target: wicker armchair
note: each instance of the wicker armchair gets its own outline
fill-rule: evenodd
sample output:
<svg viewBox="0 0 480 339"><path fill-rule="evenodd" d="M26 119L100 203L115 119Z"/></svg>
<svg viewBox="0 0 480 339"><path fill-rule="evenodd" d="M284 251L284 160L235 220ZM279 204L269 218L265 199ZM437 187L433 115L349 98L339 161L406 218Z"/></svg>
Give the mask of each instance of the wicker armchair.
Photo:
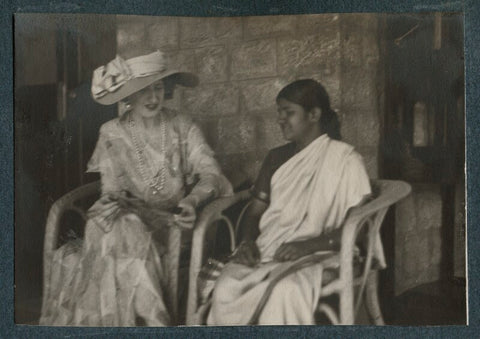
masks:
<svg viewBox="0 0 480 339"><path fill-rule="evenodd" d="M326 259L324 255L314 254L299 259L291 264L285 272L289 274L301 268L321 262L325 270L330 269L336 271L336 276L323 282L321 295L318 305L318 311L326 315L332 324L354 324L356 313L365 293L365 305L370 316L376 326L384 324L378 300L378 271L373 264L374 258L374 242L377 236L388 208L409 194L412 187L405 182L384 180L372 180L372 186L374 194L373 199L361 206L355 208L350 211L344 223L342 232L340 252ZM233 197L218 202L218 209L216 213L210 213L210 219L199 221L193 235L192 254L190 265L189 291L186 321L188 325L200 325L205 323L208 305L199 305L197 295L197 281L198 275L204 262L204 244L206 231L213 219L225 220L230 229L231 243L235 243L235 231L232 223L228 220L218 211L221 209L242 200L246 200L250 197L247 192L241 192ZM250 324L255 324L262 309L265 304L274 286L284 275L271 282L251 319ZM354 260L354 248L362 234L366 250L360 270ZM338 310L324 302L323 298L331 295L339 295Z"/></svg>
<svg viewBox="0 0 480 339"><path fill-rule="evenodd" d="M200 271L205 263L206 244L207 231L212 227L216 226L216 222L222 222L228 227L230 238L230 249L232 253L236 246L236 234L239 222L234 226L230 219L223 214L224 210L240 202L249 200L251 196L249 190L237 192L234 196L218 199L205 208L199 217L193 233L191 255L190 261L189 282L186 321L186 325L194 325L203 324L202 319L206 310L198 305L198 298L197 279ZM238 220L245 210L244 208Z"/></svg>
<svg viewBox="0 0 480 339"><path fill-rule="evenodd" d="M81 202L86 199L93 196L100 196L100 182L96 181L79 187L69 192L53 203L49 211L46 224L44 241L43 262L43 296L42 313L45 313L46 302L50 288L50 279L52 262L55 250L59 247L59 236L62 216L68 211L76 212L86 223L87 218L86 213L86 209L82 206Z"/></svg>
<svg viewBox="0 0 480 339"><path fill-rule="evenodd" d="M54 252L59 246L59 235L61 226L62 218L67 212L75 212L86 222L87 219L86 212L91 205L100 195L100 182L98 181L84 185L73 190L66 194L55 202L50 209L47 219L45 235L43 258L43 270L44 274L43 283L43 303L42 307L45 307L45 301L49 290L50 292L49 280ZM179 228L173 227L169 229L167 270L169 274L168 289L166 304L167 304L171 313L173 325L177 325L182 317L179 315L179 272L180 258L182 243L182 234L186 234L186 238L188 238L189 232L184 232ZM196 222L196 227L212 220L227 206L224 204L225 199L217 199L208 204L200 212Z"/></svg>

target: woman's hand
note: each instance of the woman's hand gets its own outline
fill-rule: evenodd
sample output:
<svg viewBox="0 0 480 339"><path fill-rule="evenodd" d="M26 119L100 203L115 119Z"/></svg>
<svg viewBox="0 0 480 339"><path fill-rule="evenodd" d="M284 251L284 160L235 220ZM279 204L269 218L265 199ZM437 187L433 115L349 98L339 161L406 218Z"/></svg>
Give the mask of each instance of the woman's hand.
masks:
<svg viewBox="0 0 480 339"><path fill-rule="evenodd" d="M288 261L293 261L307 255L316 252L311 247L309 241L293 241L295 242L290 242L282 244L277 250L274 255L274 259L281 262Z"/></svg>
<svg viewBox="0 0 480 339"><path fill-rule="evenodd" d="M196 218L196 204L195 200L188 197L186 197L179 202L178 207L182 209L181 213L174 216L175 223L179 226L183 228L192 229L194 225Z"/></svg>
<svg viewBox="0 0 480 339"><path fill-rule="evenodd" d="M231 258L232 262L249 266L253 266L257 264L260 259L260 253L255 241L242 241L233 254Z"/></svg>
<svg viewBox="0 0 480 339"><path fill-rule="evenodd" d="M277 250L274 255L274 259L278 261L294 261L304 256L312 254L318 251L340 251L340 244L342 233L342 227L332 231L327 234L322 234L317 237L308 239L301 241L295 241L282 244Z"/></svg>
<svg viewBox="0 0 480 339"><path fill-rule="evenodd" d="M89 209L87 213L89 218L104 218L110 216L119 206L118 201L109 194L103 194L97 202Z"/></svg>

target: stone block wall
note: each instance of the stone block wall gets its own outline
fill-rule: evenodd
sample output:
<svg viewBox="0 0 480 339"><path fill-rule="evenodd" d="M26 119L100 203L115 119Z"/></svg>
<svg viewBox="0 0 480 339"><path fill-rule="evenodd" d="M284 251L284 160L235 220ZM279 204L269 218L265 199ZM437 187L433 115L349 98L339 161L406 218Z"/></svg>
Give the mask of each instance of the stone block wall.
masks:
<svg viewBox="0 0 480 339"><path fill-rule="evenodd" d="M121 52L140 45L146 45L164 50L173 66L199 74L200 84L196 89L180 89L175 92L175 97L167 104L190 115L200 125L225 172L234 185L254 180L264 157L269 149L285 143L276 121L275 97L281 88L295 79L311 77L320 81L326 88L342 123L342 133L345 141L354 145L363 156L371 177L377 177L378 147L380 132L380 109L383 86L379 86L378 17L372 14L326 14L320 15L202 18L130 16L117 16L117 50Z"/></svg>
<svg viewBox="0 0 480 339"><path fill-rule="evenodd" d="M268 150L285 143L276 121L277 116L275 98L281 88L295 79L310 77L320 81L328 91L333 107L341 119L343 140L355 146L363 157L370 177L378 178L378 155L383 108L384 85L382 81L383 64L380 55L379 17L373 14L324 14L288 16L204 18L129 16L117 16L117 48L119 53L142 44L163 50L174 66L198 74L201 82L197 88L176 90L174 98L167 104L188 114L199 124L227 176L235 186L247 181L253 182ZM436 280L440 277L441 243L441 214L442 203L439 188L431 185L415 185L412 194L397 206L395 263L387 263L395 266L395 290L397 294L420 284Z"/></svg>
<svg viewBox="0 0 480 339"><path fill-rule="evenodd" d="M412 184L412 192L408 197L397 204L396 209L396 219L395 273L395 293L398 295L409 289L422 284L439 280L441 276L442 244L442 199L439 184Z"/></svg>

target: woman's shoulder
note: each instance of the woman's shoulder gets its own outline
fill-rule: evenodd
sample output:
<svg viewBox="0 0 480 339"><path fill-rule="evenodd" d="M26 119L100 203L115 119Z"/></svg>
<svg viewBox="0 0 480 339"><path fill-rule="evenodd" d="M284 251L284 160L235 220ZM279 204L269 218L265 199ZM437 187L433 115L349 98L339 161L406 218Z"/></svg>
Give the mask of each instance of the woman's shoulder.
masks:
<svg viewBox="0 0 480 339"><path fill-rule="evenodd" d="M275 148L269 150L266 156L265 161L269 161L275 163L283 163L295 154L295 144L291 142L286 144L285 144Z"/></svg>
<svg viewBox="0 0 480 339"><path fill-rule="evenodd" d="M164 112L167 119L170 123L174 131L180 135L182 139L186 140L190 134L192 130L199 131L197 124L193 121L191 117L174 109L166 108Z"/></svg>
<svg viewBox="0 0 480 339"><path fill-rule="evenodd" d="M101 125L99 133L104 137L113 137L118 136L121 129L120 122L120 118L117 117L104 123Z"/></svg>
<svg viewBox="0 0 480 339"><path fill-rule="evenodd" d="M163 111L168 121L171 123L174 130L181 134L187 134L193 126L196 126L191 117L174 109L169 108L165 108Z"/></svg>
<svg viewBox="0 0 480 339"><path fill-rule="evenodd" d="M182 113L177 110L170 108L164 108L164 110L163 111L168 120L175 124L181 124L190 125L194 124L192 119L189 115Z"/></svg>
<svg viewBox="0 0 480 339"><path fill-rule="evenodd" d="M330 138L330 145L337 148L342 149L349 150L352 152L354 151L355 147L352 145L344 141Z"/></svg>
<svg viewBox="0 0 480 339"><path fill-rule="evenodd" d="M362 155L356 150L355 146L343 141L331 139L330 142L330 146L335 153L340 156L346 158L346 163L352 166L364 166L364 160Z"/></svg>
<svg viewBox="0 0 480 339"><path fill-rule="evenodd" d="M354 146L345 142L337 140L332 140L331 144L335 147L336 147L336 152L345 156L346 162L348 166L359 167L364 167L364 160L362 155L358 152Z"/></svg>
<svg viewBox="0 0 480 339"><path fill-rule="evenodd" d="M287 153L289 153L295 150L295 144L292 142L290 142L285 144L274 148L269 150L268 154L273 155L277 155Z"/></svg>

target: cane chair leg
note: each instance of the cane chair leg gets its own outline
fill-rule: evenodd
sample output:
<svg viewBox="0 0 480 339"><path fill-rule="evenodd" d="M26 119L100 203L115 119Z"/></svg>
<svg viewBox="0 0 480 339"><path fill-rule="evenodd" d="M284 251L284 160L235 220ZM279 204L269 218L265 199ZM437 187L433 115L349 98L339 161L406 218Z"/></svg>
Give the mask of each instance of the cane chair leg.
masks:
<svg viewBox="0 0 480 339"><path fill-rule="evenodd" d="M179 269L181 242L182 232L179 228L175 227L171 227L169 230L168 241L169 241L168 245L169 249L168 250L167 273L169 277L168 282L168 291L169 291L167 303L170 309L171 317L172 324L176 325L178 320L178 291Z"/></svg>
<svg viewBox="0 0 480 339"><path fill-rule="evenodd" d="M367 310L369 314L375 325L385 325L384 321L379 304L378 293L378 274L377 270L372 270L369 275L366 286L365 295L365 302Z"/></svg>
<svg viewBox="0 0 480 339"><path fill-rule="evenodd" d="M338 325L340 322L338 317L336 313L333 309L333 308L326 304L320 304L318 308L318 311L322 313L328 318L332 325Z"/></svg>
<svg viewBox="0 0 480 339"><path fill-rule="evenodd" d="M340 299L340 325L354 325L355 318L353 306L354 302L353 293L353 287L351 284L350 286L346 286L341 290L339 295Z"/></svg>

